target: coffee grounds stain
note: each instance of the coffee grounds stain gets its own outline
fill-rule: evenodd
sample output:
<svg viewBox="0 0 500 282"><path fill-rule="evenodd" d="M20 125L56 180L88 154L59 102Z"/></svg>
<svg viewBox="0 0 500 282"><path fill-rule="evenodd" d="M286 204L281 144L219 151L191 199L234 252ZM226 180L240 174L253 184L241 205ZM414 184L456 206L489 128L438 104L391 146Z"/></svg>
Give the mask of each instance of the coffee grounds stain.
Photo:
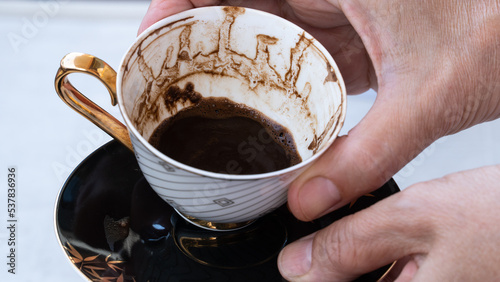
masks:
<svg viewBox="0 0 500 282"><path fill-rule="evenodd" d="M285 81L288 88L293 89L296 84L298 78L300 73L301 68L300 67L304 52L313 42L313 40L306 38L305 33L303 32L295 47L291 49L290 58L291 63L289 71L285 74ZM301 98L301 95L296 91L294 91L294 94Z"/></svg>
<svg viewBox="0 0 500 282"><path fill-rule="evenodd" d="M313 152L315 152L314 150L317 150L318 146L318 139L316 135L314 136L312 141L308 147L309 150L313 150Z"/></svg>
<svg viewBox="0 0 500 282"><path fill-rule="evenodd" d="M178 59L181 60L189 60L191 59L189 53L187 51L183 51L179 53L179 55Z"/></svg>
<svg viewBox="0 0 500 282"><path fill-rule="evenodd" d="M338 79L335 73L335 71L329 62L327 62L327 66L326 68L328 73L326 77L325 76L324 84L326 84L328 82L332 82L337 83L338 81Z"/></svg>
<svg viewBox="0 0 500 282"><path fill-rule="evenodd" d="M205 53L200 52L192 54L191 45L191 28L197 21L181 24L166 32L182 29L179 35L179 51L175 54L172 45L166 51L166 55L160 72L156 77L144 57L142 51L154 42L150 42L148 46L137 46L137 62L147 86L136 102L131 116L138 130L142 134L147 125L153 121L157 122L164 115L162 111L165 106L170 115L175 114L178 108L175 103L197 102L199 93L194 92L194 86L188 85L183 90L173 84L196 73L202 73L217 76L231 76L246 82L250 89L255 89L259 86L259 93L281 92L288 97L301 101L306 117L311 115L307 102L311 89L310 85L306 85L303 90L298 90L296 85L301 69L300 67L306 50L311 47L315 48L314 52L320 54L322 53L313 46L314 39L307 38L305 31L301 34L294 47L290 48L290 61L289 68L283 78L270 63L269 46L276 44L280 40L275 37L263 34L256 35L257 44L255 59L230 49L231 27L239 15L244 14L245 9L240 7L222 7L226 15L222 23L218 27L218 45L215 50ZM324 82L337 81L333 68L328 64L328 74ZM190 18L189 17L159 28L155 33ZM322 139L316 136L317 141L315 147L318 147Z"/></svg>
<svg viewBox="0 0 500 282"><path fill-rule="evenodd" d="M188 16L190 17L183 18L176 21L172 22L157 29L149 35L147 36L149 37L153 35L157 35L160 34L161 30L172 27L174 25L180 22L186 21L193 18L195 16ZM129 69L129 66L133 64L135 62L131 62L132 58L134 58L134 56L129 56L127 62L124 67L124 76L128 73ZM139 58L142 54L141 50L142 48L142 43L136 47L136 50L132 53L136 53ZM194 24L196 22L190 22L192 23L187 23L190 25ZM144 47L145 49L149 47L149 45L148 45Z"/></svg>
<svg viewBox="0 0 500 282"><path fill-rule="evenodd" d="M339 122L339 117L341 113L341 107L339 107L336 112L328 122L327 126L326 126L324 131L320 134L319 135L315 135L311 143L309 144L308 149L312 151L313 151L314 154L318 151L320 146L328 135L327 135L330 131L331 129L336 128Z"/></svg>
<svg viewBox="0 0 500 282"><path fill-rule="evenodd" d="M245 9L241 7L234 7L226 6L221 9L226 13L225 21L224 19L221 29L219 31L219 44L218 57L223 61L229 59L227 53L231 51L230 42L232 26L238 16L244 14Z"/></svg>
<svg viewBox="0 0 500 282"><path fill-rule="evenodd" d="M159 35L161 31L166 28L169 28L174 25L180 22L186 21L194 17L195 16L188 16L190 17L183 18L176 21L172 22L157 29L151 34Z"/></svg>
<svg viewBox="0 0 500 282"><path fill-rule="evenodd" d="M245 13L245 8L241 7L233 6L224 6L222 9L229 15L231 15L235 17L240 15Z"/></svg>
<svg viewBox="0 0 500 282"><path fill-rule="evenodd" d="M166 108L171 112L177 109L178 102L185 104L187 100L194 104L198 103L202 99L202 95L194 90L194 83L188 82L183 90L176 85L173 85L168 88L164 95L164 99Z"/></svg>
<svg viewBox="0 0 500 282"><path fill-rule="evenodd" d="M189 38L191 34L191 26L188 26L181 32L180 37L180 48L178 58L178 60L181 60L186 61L191 60L189 45L190 41ZM167 68L165 64L164 68Z"/></svg>

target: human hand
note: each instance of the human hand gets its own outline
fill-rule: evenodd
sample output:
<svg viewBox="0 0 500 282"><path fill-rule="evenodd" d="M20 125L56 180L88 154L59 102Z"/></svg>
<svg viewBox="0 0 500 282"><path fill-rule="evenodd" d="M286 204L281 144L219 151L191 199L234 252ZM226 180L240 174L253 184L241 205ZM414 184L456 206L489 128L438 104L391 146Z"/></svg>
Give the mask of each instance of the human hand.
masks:
<svg viewBox="0 0 500 282"><path fill-rule="evenodd" d="M293 281L349 281L364 273L369 272L402 258L403 264L399 265L400 270L395 272L398 282L412 281L497 281L500 276L500 223L499 203L500 195L500 165L453 174L440 179L416 184L375 204L364 210L335 222L327 228L291 244L280 254L279 265L283 275ZM296 265L281 265L291 262L290 257L295 258ZM308 273L303 275L295 276L303 271ZM384 281L394 281L393 278Z"/></svg>
<svg viewBox="0 0 500 282"><path fill-rule="evenodd" d="M372 62L378 85L377 99L367 116L345 137L339 138L330 150L293 183L289 191L289 207L296 217L303 220L312 220L336 209L380 186L426 147L441 136L454 133L479 123L498 118L500 114L500 63L499 2L475 1L353 1L338 1L346 16L360 35ZM358 238L358 232L373 225L365 220L345 219L327 228L314 237L314 244L309 244L313 237L290 245L284 249L279 259L280 270L287 279L301 281L342 281L384 265L389 257L407 263L400 280L421 277L421 281L469 281L482 279L465 275L464 270L474 274L491 266L489 256L479 253L470 245L466 245L459 252L458 245L445 244L445 238L454 243L453 232L440 233L441 240L430 247L426 241L414 234L412 228L400 229L401 233L391 233L391 228L396 228L395 213L388 213L389 220L376 226L388 231L384 242L401 242L399 252L383 245L376 249L362 241L348 238ZM457 216L435 217L434 233L439 233L439 224L463 223ZM474 265L462 264L452 259L463 252L482 259ZM441 273L424 268L423 257L438 257L437 253L445 249L449 251L431 263L425 264L427 268L448 268ZM440 182L429 182L401 195L418 193L420 189L429 191ZM425 219L406 212L407 226L416 226ZM380 204L387 210L398 203L398 196ZM434 199L428 198L431 204L439 204L439 197L447 198L445 194L437 194ZM376 218L377 214L374 210L364 212L364 217ZM490 235L485 244L498 244L499 240ZM473 221L482 220L482 214L478 213L467 219ZM467 206L469 199L463 197L457 205ZM490 214L499 204L490 203ZM414 235L419 240L398 241L399 238L414 239ZM341 252L346 252L348 262L344 261ZM428 206L419 201L420 209ZM348 267L339 270L339 263ZM411 267L420 271L411 274ZM311 273L305 274L311 265ZM384 252L393 254L383 256ZM453 231L461 232L457 227ZM343 250L341 244L347 245Z"/></svg>
<svg viewBox="0 0 500 282"><path fill-rule="evenodd" d="M218 4L238 4L271 12L286 18L307 30L329 50L339 66L350 94L362 92L370 88L378 89L377 99L367 116L346 136L339 138L330 149L309 169L294 182L289 191L289 206L296 217L303 220L311 220L338 208L359 197L379 187L420 152L439 137L457 132L478 123L500 117L500 86L497 82L500 72L498 21L499 8L498 1L474 0L453 0L441 1L419 0L332 0L328 1L310 0L269 1L265 0L245 1L207 1L153 0L139 32L154 22L169 15L194 7ZM289 259L301 251L292 243L283 253L279 260ZM328 269L325 265L323 279L329 280ZM288 267L281 261L281 269L286 275ZM346 234L356 235L345 229ZM359 246L359 252L363 251L363 246Z"/></svg>

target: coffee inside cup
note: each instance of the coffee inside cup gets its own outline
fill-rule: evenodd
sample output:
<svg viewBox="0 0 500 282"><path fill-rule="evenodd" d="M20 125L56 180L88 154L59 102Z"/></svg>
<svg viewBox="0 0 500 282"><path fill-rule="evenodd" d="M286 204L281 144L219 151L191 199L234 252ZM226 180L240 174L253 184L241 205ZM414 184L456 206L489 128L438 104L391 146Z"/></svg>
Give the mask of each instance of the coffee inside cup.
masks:
<svg viewBox="0 0 500 282"><path fill-rule="evenodd" d="M258 174L285 169L298 163L305 165L331 144L341 127L345 113L345 107L342 81L338 79L336 66L329 61L322 46L298 27L277 18L272 21L278 26L272 29L266 24L257 24L256 18L270 20L267 15L224 6L220 12L197 14L196 18L182 17L167 25L159 26L144 34L142 39L133 46L124 60L121 77L118 81L122 111L132 133L144 143L148 142L168 156L184 164L212 172L228 174ZM242 113L208 117L220 127L222 120L245 120L245 127L233 126L233 135L240 139L219 138L233 142L233 155L221 158L221 144L209 147L209 138L198 129L190 129L202 122L208 122L207 117L202 121L184 118L202 110L195 108L214 103L219 107L231 109L237 108ZM179 128L187 138L176 140L165 138L172 147L168 150L159 149L159 144L164 142L160 137L173 128ZM199 150L212 153L211 157L194 163L186 159ZM250 162L259 158L273 147L258 169L243 168ZM251 123L257 127L246 133L237 130L248 130ZM183 145L187 150L177 157ZM185 135L191 130L193 135Z"/></svg>
<svg viewBox="0 0 500 282"><path fill-rule="evenodd" d="M294 165L303 161L297 151L295 142L291 133L287 128L272 120L257 110L223 97L205 97L194 91L194 87L188 83L185 89L170 87L165 96L173 100L184 99L190 99L194 104L183 109L176 114L165 119L154 131L149 140L150 144L166 155L182 163L196 168L218 173L233 174L260 174L280 170Z"/></svg>

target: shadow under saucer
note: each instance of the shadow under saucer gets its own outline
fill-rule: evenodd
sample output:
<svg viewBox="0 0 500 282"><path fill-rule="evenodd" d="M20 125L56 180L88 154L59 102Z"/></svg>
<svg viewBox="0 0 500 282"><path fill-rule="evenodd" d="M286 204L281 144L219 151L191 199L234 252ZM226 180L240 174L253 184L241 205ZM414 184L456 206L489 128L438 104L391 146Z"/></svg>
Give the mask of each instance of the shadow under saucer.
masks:
<svg viewBox="0 0 500 282"><path fill-rule="evenodd" d="M379 189L358 199L354 202L313 222L301 222L294 218L285 205L242 229L226 232L204 230L189 224L153 191L143 176L132 152L116 141L110 141L90 155L75 169L62 188L56 203L55 215L56 233L65 254L81 274L89 281L263 281L284 281L277 268L276 260L280 250L287 244L318 230L343 217L365 208L400 190L392 179ZM390 269L391 264L359 277L356 281L377 281Z"/></svg>

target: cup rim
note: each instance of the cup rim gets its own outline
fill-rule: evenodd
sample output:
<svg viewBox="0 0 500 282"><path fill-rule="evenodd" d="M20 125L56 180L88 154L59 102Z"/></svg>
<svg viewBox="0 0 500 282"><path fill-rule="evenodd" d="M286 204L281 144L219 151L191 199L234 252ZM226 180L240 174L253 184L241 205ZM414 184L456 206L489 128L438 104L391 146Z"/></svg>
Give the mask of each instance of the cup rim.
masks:
<svg viewBox="0 0 500 282"><path fill-rule="evenodd" d="M257 174L227 174L208 171L189 166L173 159L162 153L148 142L137 130L130 119L123 104L122 80L125 67L126 64L135 51L139 44L157 29L190 16L192 17L209 10L217 11L222 9L226 6L210 6L191 9L169 16L158 21L139 34L123 56L121 61L116 84L118 104L122 116L129 132L148 150L163 161L173 165L183 170L196 174L212 178L231 180L251 180L268 178L286 174L299 170L309 165L329 149L338 136L345 120L347 99L345 83L337 65L330 53L323 45L305 30L293 23L283 18L268 12L244 7L245 13L249 12L264 17L269 17L305 34L310 38L314 39L312 44L319 50L335 71L341 92L341 112L338 118L337 126L334 131L331 138L327 140L325 145L313 155L307 159L295 165L279 170Z"/></svg>

